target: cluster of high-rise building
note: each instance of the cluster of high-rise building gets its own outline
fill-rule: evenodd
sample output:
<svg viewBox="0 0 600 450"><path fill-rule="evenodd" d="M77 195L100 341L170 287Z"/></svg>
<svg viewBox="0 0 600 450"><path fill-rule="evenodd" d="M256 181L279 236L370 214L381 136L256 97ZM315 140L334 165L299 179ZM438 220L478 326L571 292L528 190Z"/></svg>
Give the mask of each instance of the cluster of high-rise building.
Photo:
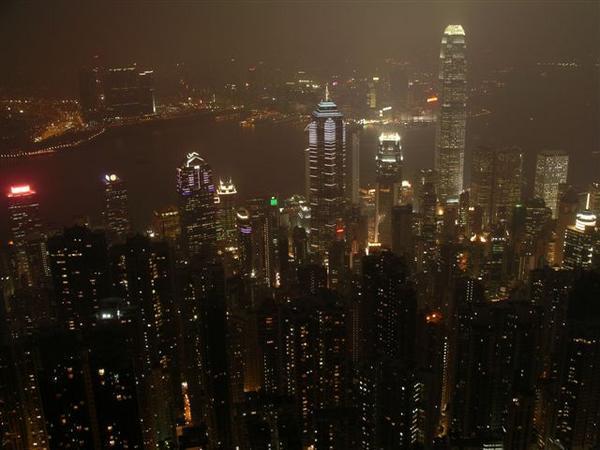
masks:
<svg viewBox="0 0 600 450"><path fill-rule="evenodd" d="M305 196L246 198L231 179L216 177L207 159L190 152L173 172L178 204L155 211L145 233L135 233L130 223L126 180L111 172L100 179L104 195L102 222L96 226L85 221L55 232L44 227L36 192L31 185L13 186L7 194L11 240L0 252L0 437L4 449L56 448L223 449L591 449L600 445L600 179L580 192L568 183L568 154L556 150L538 153L533 194L527 193L521 149L480 147L472 152L470 184L464 182L467 115L465 33L461 25L449 25L442 38L439 105L434 168L408 174L404 166L403 144L399 130L382 130L377 143L375 187L359 190L359 128L347 122L327 90L307 125L308 146L305 152Z"/></svg>
<svg viewBox="0 0 600 450"><path fill-rule="evenodd" d="M79 74L79 91L80 107L83 119L87 122L108 120L151 115L156 112L154 89L154 75L152 70L141 70L134 65L128 67L109 68L95 67L82 69Z"/></svg>

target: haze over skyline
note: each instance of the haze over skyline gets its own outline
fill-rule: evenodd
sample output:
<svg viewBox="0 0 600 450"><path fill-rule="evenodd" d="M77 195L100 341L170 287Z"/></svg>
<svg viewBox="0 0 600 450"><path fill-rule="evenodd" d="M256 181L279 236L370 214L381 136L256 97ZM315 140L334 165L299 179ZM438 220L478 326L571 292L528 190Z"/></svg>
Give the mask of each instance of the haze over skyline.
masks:
<svg viewBox="0 0 600 450"><path fill-rule="evenodd" d="M596 2L401 2L379 1L370 2L334 1L323 3L314 1L206 2L175 1L79 2L62 0L51 2L22 2L9 0L0 5L0 51L5 62L0 78L1 85L40 88L73 96L77 69L90 63L93 55L101 55L110 65L137 64L160 69L184 62L196 76L216 77L223 69L222 62L230 57L239 58L243 65L263 60L282 69L315 68L328 74L358 67L375 68L385 57L411 61L436 71L440 36L447 23L461 23L469 36L469 70L474 78L481 70L541 61L574 61L598 63L598 43L600 39L600 5Z"/></svg>

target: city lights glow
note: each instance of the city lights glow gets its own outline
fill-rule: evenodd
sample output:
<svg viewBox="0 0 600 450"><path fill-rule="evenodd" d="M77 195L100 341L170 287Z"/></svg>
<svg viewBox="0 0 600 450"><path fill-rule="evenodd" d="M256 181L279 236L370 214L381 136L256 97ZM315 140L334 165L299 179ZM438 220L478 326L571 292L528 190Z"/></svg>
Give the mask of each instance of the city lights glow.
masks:
<svg viewBox="0 0 600 450"><path fill-rule="evenodd" d="M31 191L31 189L29 185L22 185L20 186L11 186L10 190L11 194L19 194L30 193Z"/></svg>
<svg viewBox="0 0 600 450"><path fill-rule="evenodd" d="M382 132L379 137L379 141L382 142L392 141L398 143L401 139L399 133L395 132L397 133Z"/></svg>
<svg viewBox="0 0 600 450"><path fill-rule="evenodd" d="M558 9L515 2L468 2L462 6L449 2L362 2L330 8L318 2L288 9L287 2L252 2L252 12L229 1L208 17L199 2L155 8L119 4L73 7L62 2L16 2L3 23L7 46L0 99L0 162L5 200L0 230L0 440L12 449L87 448L272 448L372 450L382 448L600 448L600 357L600 151L593 124L600 119L590 83L600 66L593 26L595 8L584 3ZM198 17L211 20L198 39Z"/></svg>
<svg viewBox="0 0 600 450"><path fill-rule="evenodd" d="M460 35L464 36L465 32L462 26L463 25L448 25L445 30L444 33L446 35Z"/></svg>

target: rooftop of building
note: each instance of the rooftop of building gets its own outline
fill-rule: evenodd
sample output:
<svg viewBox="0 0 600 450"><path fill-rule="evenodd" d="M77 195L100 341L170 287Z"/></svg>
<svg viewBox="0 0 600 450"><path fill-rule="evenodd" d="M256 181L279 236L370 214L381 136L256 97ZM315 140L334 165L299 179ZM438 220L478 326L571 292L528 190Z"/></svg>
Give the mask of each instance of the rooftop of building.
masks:
<svg viewBox="0 0 600 450"><path fill-rule="evenodd" d="M460 35L464 36L465 34L464 30L462 26L463 25L454 24L452 25L448 25L445 29L444 34L447 35Z"/></svg>

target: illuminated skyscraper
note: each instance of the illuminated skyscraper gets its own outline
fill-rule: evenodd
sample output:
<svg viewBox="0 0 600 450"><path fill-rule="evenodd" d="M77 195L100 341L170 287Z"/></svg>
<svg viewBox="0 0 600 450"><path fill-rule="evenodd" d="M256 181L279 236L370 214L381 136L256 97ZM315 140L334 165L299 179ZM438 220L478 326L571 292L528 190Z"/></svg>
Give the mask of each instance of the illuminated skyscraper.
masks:
<svg viewBox="0 0 600 450"><path fill-rule="evenodd" d="M465 33L461 25L447 25L442 38L440 57L439 91L440 105L437 121L435 161L435 167L439 175L439 184L438 195L444 201L450 197L457 198L462 190L463 182L466 124L466 109L467 95L466 74L467 70L465 52L466 48Z"/></svg>
<svg viewBox="0 0 600 450"><path fill-rule="evenodd" d="M154 212L152 226L152 230L156 238L171 241L176 241L179 237L181 233L180 218L178 209L174 206L170 206Z"/></svg>
<svg viewBox="0 0 600 450"><path fill-rule="evenodd" d="M590 269L594 260L594 253L599 252L598 243L600 240L598 236L599 232L596 227L597 225L597 216L587 209L577 214L575 225L566 228L564 241L563 267L570 269ZM589 209L589 194L587 205Z"/></svg>
<svg viewBox="0 0 600 450"><path fill-rule="evenodd" d="M542 199L535 198L526 202L524 206L520 205L516 207L513 216L513 236L519 250L519 264L518 275L521 279L525 279L531 270L542 267L546 264L547 250L548 243L551 236L552 229L551 210L547 207Z"/></svg>
<svg viewBox="0 0 600 450"><path fill-rule="evenodd" d="M280 270L279 245L279 216L278 201L276 197L272 197L269 199L260 198L248 200L247 207L252 233L252 266L254 275L260 283L267 285L275 286L278 282Z"/></svg>
<svg viewBox="0 0 600 450"><path fill-rule="evenodd" d="M308 231L310 229L311 215L311 211L305 198L299 195L295 195L287 199L282 202L281 214L283 223L290 229L294 228L296 226L301 227Z"/></svg>
<svg viewBox="0 0 600 450"><path fill-rule="evenodd" d="M380 77L374 75L371 80L368 81L367 86L368 88L366 97L367 105L370 109L375 109L379 106L378 103L378 94L380 83ZM379 104L381 101L379 98Z"/></svg>
<svg viewBox="0 0 600 450"><path fill-rule="evenodd" d="M179 198L180 221L185 252L190 256L201 255L210 258L214 257L216 248L217 228L217 204L216 189L212 179L212 168L194 151L187 155L185 163L177 169L177 187Z"/></svg>
<svg viewBox="0 0 600 450"><path fill-rule="evenodd" d="M553 265L560 266L562 263L564 255L564 246L565 234L568 227L575 224L576 219L576 215L579 209L579 203L578 194L574 188L567 184L562 184L559 189L559 198L556 222L555 225L555 247Z"/></svg>
<svg viewBox="0 0 600 450"><path fill-rule="evenodd" d="M103 179L104 185L104 223L109 241L120 241L124 240L130 230L129 216L128 211L128 198L126 189L123 180L115 174L106 174Z"/></svg>
<svg viewBox="0 0 600 450"><path fill-rule="evenodd" d="M555 151L543 151L537 154L534 193L535 197L543 199L547 207L552 210L552 217L555 218L557 214L559 195L559 184L567 182L569 157L567 153L563 151L557 150Z"/></svg>
<svg viewBox="0 0 600 450"><path fill-rule="evenodd" d="M231 179L226 182L220 180L217 189L217 193L219 202L218 207L218 239L220 248L233 248L237 247L237 235L236 214L237 192L236 188Z"/></svg>
<svg viewBox="0 0 600 450"><path fill-rule="evenodd" d="M391 246L391 214L393 206L397 205L399 200L402 178L402 167L403 157L399 133L382 133L379 137L379 150L376 157L377 167L376 210L376 241L387 247Z"/></svg>
<svg viewBox="0 0 600 450"><path fill-rule="evenodd" d="M239 208L236 212L236 221L238 229L238 235L237 239L238 243L238 249L240 264L241 275L249 277L255 273L254 267L253 248L253 230L249 211L245 208Z"/></svg>
<svg viewBox="0 0 600 450"><path fill-rule="evenodd" d="M473 153L471 180L471 196L474 206L482 207L483 221L484 226L502 221L509 221L514 207L521 201L523 156L519 148L509 148L497 150L486 147L481 147Z"/></svg>
<svg viewBox="0 0 600 450"><path fill-rule="evenodd" d="M312 119L307 128L309 135L309 146L307 150L307 178L309 202L311 207L311 248L313 252L324 255L335 235L336 222L342 216L345 194L345 126L342 113L338 110L336 104L330 100L327 88L324 100L320 102L312 115Z"/></svg>
<svg viewBox="0 0 600 450"><path fill-rule="evenodd" d="M45 238L42 231L42 226L39 213L39 205L36 192L28 185L12 186L7 196L8 200L9 221L11 236L14 247L16 277L18 285L25 287L34 285L48 272L46 259Z"/></svg>

